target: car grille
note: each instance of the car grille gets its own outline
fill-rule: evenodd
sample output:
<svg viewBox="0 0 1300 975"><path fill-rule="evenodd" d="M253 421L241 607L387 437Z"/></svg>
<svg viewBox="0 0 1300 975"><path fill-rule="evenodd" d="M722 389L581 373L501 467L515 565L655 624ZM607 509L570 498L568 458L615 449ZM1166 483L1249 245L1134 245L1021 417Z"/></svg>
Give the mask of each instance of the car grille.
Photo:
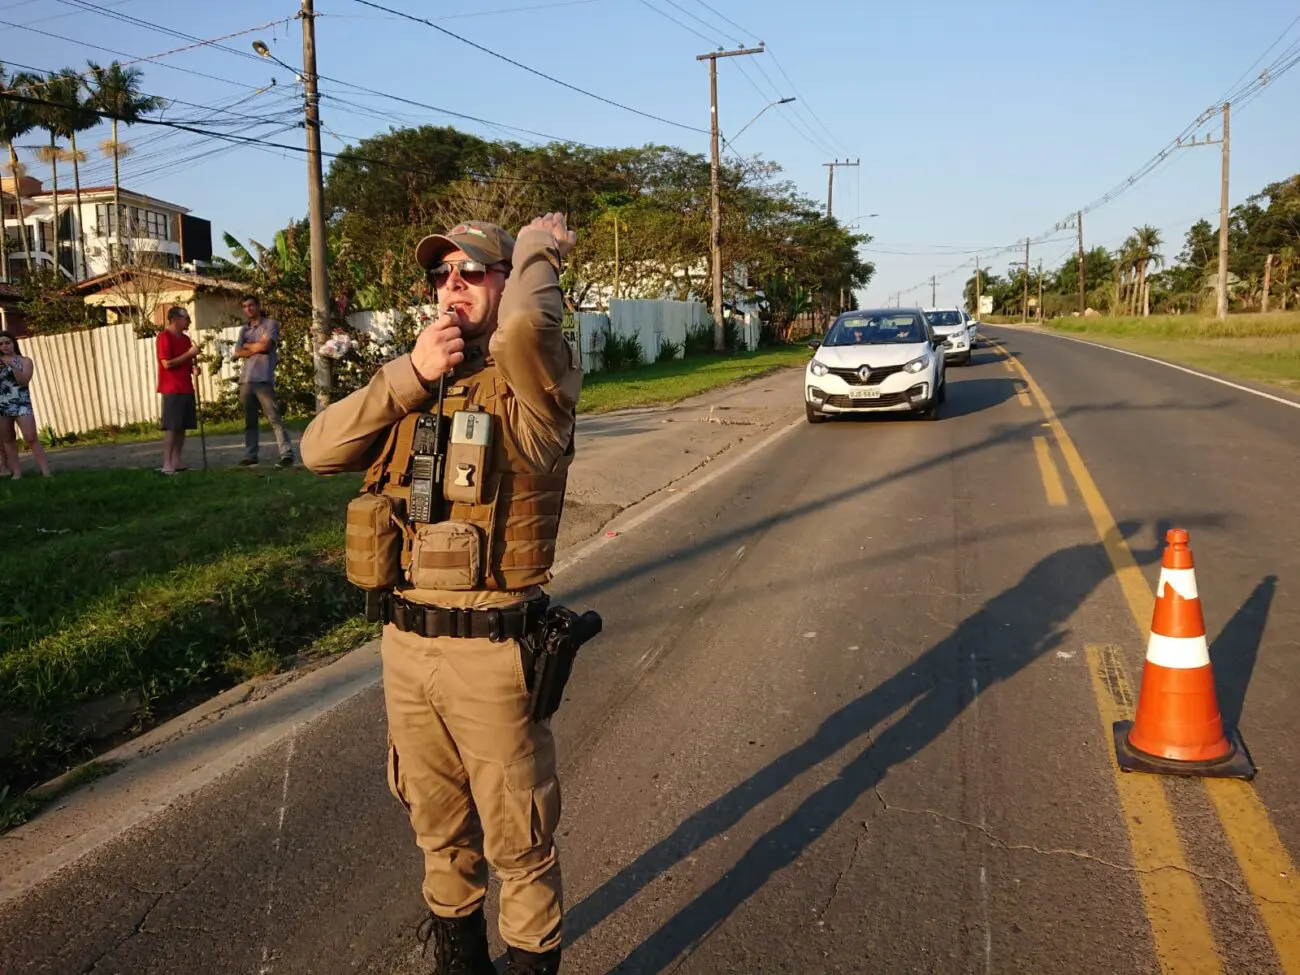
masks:
<svg viewBox="0 0 1300 975"><path fill-rule="evenodd" d="M846 409L866 409L900 405L909 402L906 393L889 393L873 399L863 399L855 400L846 395L830 395L825 400L825 404L833 408Z"/></svg>
<svg viewBox="0 0 1300 975"><path fill-rule="evenodd" d="M861 379L858 369L842 368L833 368L828 371L851 386L878 385L886 378L904 370L902 365L873 368L865 382Z"/></svg>

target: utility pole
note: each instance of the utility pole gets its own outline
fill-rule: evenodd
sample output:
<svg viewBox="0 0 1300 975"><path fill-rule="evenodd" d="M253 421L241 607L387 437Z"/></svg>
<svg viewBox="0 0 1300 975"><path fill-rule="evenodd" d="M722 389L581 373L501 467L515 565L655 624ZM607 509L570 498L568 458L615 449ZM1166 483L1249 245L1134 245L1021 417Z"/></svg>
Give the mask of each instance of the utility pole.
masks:
<svg viewBox="0 0 1300 975"><path fill-rule="evenodd" d="M1082 318L1086 311L1085 272L1085 260L1083 240L1083 220L1081 209L1077 214L1078 242L1078 283L1079 313Z"/></svg>
<svg viewBox="0 0 1300 975"><path fill-rule="evenodd" d="M828 182L827 215L828 220L833 217L833 195L834 175L836 167L856 167L860 165L860 160L850 163L847 159L843 162L835 161L823 165L828 167ZM843 310L844 304L844 289L841 285L839 292L839 302L837 308L837 313Z"/></svg>
<svg viewBox="0 0 1300 975"><path fill-rule="evenodd" d="M1262 306L1261 311L1266 315L1269 311L1269 305L1271 282L1271 271L1274 255L1270 253L1266 257L1264 272L1263 289Z"/></svg>
<svg viewBox="0 0 1300 975"><path fill-rule="evenodd" d="M1038 264L1038 302L1036 312L1036 318L1041 323L1043 319L1043 287L1042 264L1042 259L1040 258Z"/></svg>
<svg viewBox="0 0 1300 975"><path fill-rule="evenodd" d="M827 218L833 217L833 196L834 172L837 167L858 167L860 164L860 160L850 163L847 159L842 162L837 160L830 163L822 164L828 168L828 186L827 209Z"/></svg>
<svg viewBox="0 0 1300 975"><path fill-rule="evenodd" d="M1028 317L1028 295L1030 264L1030 238L1026 238L1025 250L1024 277L1022 307L1022 324L1027 323Z"/></svg>
<svg viewBox="0 0 1300 975"><path fill-rule="evenodd" d="M976 272L976 282L975 305L972 316L978 319L981 313L982 286L981 271L978 256L975 258Z"/></svg>
<svg viewBox="0 0 1300 975"><path fill-rule="evenodd" d="M312 303L312 339L316 386L316 409L318 413L329 405L332 382L329 361L319 352L328 339L329 296L318 90L317 85L313 0L301 0L301 16L303 24L303 52L306 124Z"/></svg>
<svg viewBox="0 0 1300 975"><path fill-rule="evenodd" d="M723 310L721 247L720 156L720 135L717 90L717 58L765 53L765 44L761 43L759 48L712 52L697 57L697 61L709 60L710 65L711 129L711 206L712 218L711 241L712 283L712 311L715 323L715 351L725 351L725 333Z"/></svg>
<svg viewBox="0 0 1300 975"><path fill-rule="evenodd" d="M936 306L936 280L934 275L932 275L931 282L932 297L931 306L932 308Z"/></svg>
<svg viewBox="0 0 1300 975"><path fill-rule="evenodd" d="M1230 102L1225 102L1219 110L1222 116L1222 133L1220 139L1199 139L1195 136L1188 142L1178 141L1176 148L1188 148L1212 145L1221 145L1221 180L1220 229L1216 313L1218 319L1226 319L1228 312L1228 290L1227 286L1229 243L1229 160L1230 153L1229 132ZM1205 121L1214 114L1212 110L1196 121Z"/></svg>
<svg viewBox="0 0 1300 975"><path fill-rule="evenodd" d="M1229 156L1230 152L1229 127L1230 103L1226 101L1222 107L1222 128L1220 233L1219 252L1219 270L1217 304L1217 317L1223 321L1228 317L1228 296L1227 287L1229 244Z"/></svg>

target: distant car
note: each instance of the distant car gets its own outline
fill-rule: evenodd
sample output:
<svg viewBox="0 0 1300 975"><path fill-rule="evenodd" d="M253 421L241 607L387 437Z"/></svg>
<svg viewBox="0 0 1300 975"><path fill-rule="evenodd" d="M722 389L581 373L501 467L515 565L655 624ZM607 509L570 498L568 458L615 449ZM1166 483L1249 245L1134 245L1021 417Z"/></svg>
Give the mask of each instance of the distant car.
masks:
<svg viewBox="0 0 1300 975"><path fill-rule="evenodd" d="M927 308L922 310L936 334L945 338L944 358L963 365L970 363L973 333L964 311L955 307L950 308Z"/></svg>
<svg viewBox="0 0 1300 975"><path fill-rule="evenodd" d="M815 352L805 371L805 404L808 423L818 423L836 415L865 412L912 412L932 421L939 418L939 406L946 398L946 369L943 355L938 350L943 344L919 309L885 308L850 311L839 315L822 340L808 343Z"/></svg>

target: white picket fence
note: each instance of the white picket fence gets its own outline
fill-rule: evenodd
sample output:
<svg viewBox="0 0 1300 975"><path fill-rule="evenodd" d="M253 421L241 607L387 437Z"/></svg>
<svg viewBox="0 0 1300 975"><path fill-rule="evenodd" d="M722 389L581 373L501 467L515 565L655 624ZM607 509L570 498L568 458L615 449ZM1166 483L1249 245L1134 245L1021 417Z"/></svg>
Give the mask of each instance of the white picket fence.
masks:
<svg viewBox="0 0 1300 975"><path fill-rule="evenodd" d="M161 396L156 391L158 370L154 338L137 338L132 325L125 323L82 331L26 338L21 341L22 353L35 361L36 373L30 387L38 428L52 428L57 436L134 423L157 421L161 414ZM237 366L228 360L222 363L220 377L209 376L204 368L198 383L199 397L210 401L220 396L224 378L234 377ZM205 330L195 338L199 342L235 343L240 327L232 326L222 330Z"/></svg>
<svg viewBox="0 0 1300 975"><path fill-rule="evenodd" d="M129 322L85 331L22 339L22 350L36 362L36 375L30 386L39 428L50 427L57 437L135 423L157 422L161 414L161 396L156 392L157 370L154 338L137 338ZM610 301L610 313L580 313L569 318L568 337L579 351L584 373L600 372L606 334L638 337L645 362L653 362L666 342L677 344L680 357L688 332L713 323L705 305L692 301L626 299ZM197 385L200 398L209 402L219 397L227 381L237 376L238 364L228 354L239 334L239 325L223 329L195 331L190 336L208 348L215 344L223 352L219 375L209 376L205 367ZM376 337L383 345L390 334L394 312L362 312L349 316L349 325ZM740 330L748 348L756 348L760 330L756 316L748 316Z"/></svg>

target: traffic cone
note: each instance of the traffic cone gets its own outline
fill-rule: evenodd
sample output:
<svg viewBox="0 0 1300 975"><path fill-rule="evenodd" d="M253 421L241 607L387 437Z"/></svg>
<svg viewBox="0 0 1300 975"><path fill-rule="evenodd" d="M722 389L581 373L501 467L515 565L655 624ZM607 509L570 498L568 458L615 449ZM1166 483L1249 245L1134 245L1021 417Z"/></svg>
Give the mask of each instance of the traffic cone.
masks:
<svg viewBox="0 0 1300 975"><path fill-rule="evenodd" d="M1135 721L1116 722L1113 727L1118 765L1124 770L1164 774L1251 779L1256 772L1236 729L1225 729L1218 703L1188 532L1182 529L1171 529L1167 535Z"/></svg>

